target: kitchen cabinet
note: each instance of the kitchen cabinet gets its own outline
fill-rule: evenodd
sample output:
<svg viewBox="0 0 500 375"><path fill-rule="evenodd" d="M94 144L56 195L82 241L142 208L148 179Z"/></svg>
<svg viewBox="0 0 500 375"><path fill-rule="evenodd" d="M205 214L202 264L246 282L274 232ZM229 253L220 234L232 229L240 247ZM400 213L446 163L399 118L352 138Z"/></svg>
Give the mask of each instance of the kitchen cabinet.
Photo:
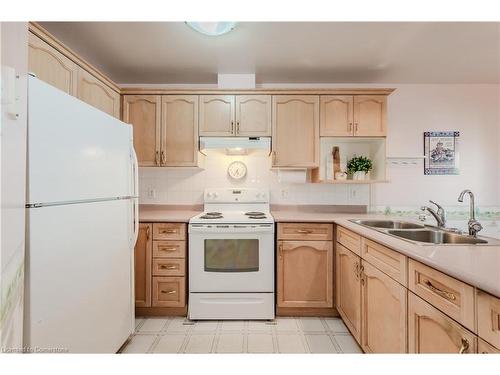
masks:
<svg viewBox="0 0 500 375"><path fill-rule="evenodd" d="M235 97L236 109L236 135L239 136L257 137L264 136L271 136L271 95L238 95Z"/></svg>
<svg viewBox="0 0 500 375"><path fill-rule="evenodd" d="M231 136L235 135L235 97L232 95L201 95L199 99L199 132L200 136Z"/></svg>
<svg viewBox="0 0 500 375"><path fill-rule="evenodd" d="M77 80L77 70L78 66L72 61L33 33L28 32L28 68L29 72L33 73L41 80L71 95L76 96Z"/></svg>
<svg viewBox="0 0 500 375"><path fill-rule="evenodd" d="M410 353L476 353L477 347L477 337L471 332L457 323L424 300L412 293L408 291L408 348Z"/></svg>
<svg viewBox="0 0 500 375"><path fill-rule="evenodd" d="M154 307L185 307L186 286L185 277L153 277L153 288L152 296L153 294L152 305Z"/></svg>
<svg viewBox="0 0 500 375"><path fill-rule="evenodd" d="M197 166L198 148L198 96L192 95L168 95L162 96L161 125L161 134L160 157L162 166Z"/></svg>
<svg viewBox="0 0 500 375"><path fill-rule="evenodd" d="M336 307L340 315L356 341L360 342L361 334L361 261L360 257L337 242L336 246L335 265L335 285Z"/></svg>
<svg viewBox="0 0 500 375"><path fill-rule="evenodd" d="M123 121L132 125L133 129L134 147L137 155L139 166L160 166L160 147L161 125L161 97L157 95L125 95L123 98Z"/></svg>
<svg viewBox="0 0 500 375"><path fill-rule="evenodd" d="M361 311L361 345L364 351L368 353L406 353L407 321L407 292L406 288L376 268L366 261L362 261L361 272L362 296Z"/></svg>
<svg viewBox="0 0 500 375"><path fill-rule="evenodd" d="M319 96L315 95L277 95L272 97L272 111L273 115L272 128L273 141L272 144L272 163L274 167L314 168L319 166Z"/></svg>
<svg viewBox="0 0 500 375"><path fill-rule="evenodd" d="M478 344L478 353L481 354L500 354L500 349L498 349L489 344L485 341L480 338L479 337Z"/></svg>
<svg viewBox="0 0 500 375"><path fill-rule="evenodd" d="M353 135L356 136L368 137L375 136L379 137L386 136L387 130L387 122L386 118L387 114L387 96L383 95L354 95L353 114L354 124Z"/></svg>
<svg viewBox="0 0 500 375"><path fill-rule="evenodd" d="M135 293L135 303L136 307L151 307L151 298L152 256L152 224L140 223L138 237L135 247L134 255Z"/></svg>
<svg viewBox="0 0 500 375"><path fill-rule="evenodd" d="M332 307L333 291L332 289L333 283L332 277L333 273L333 250L331 241L279 241L277 272L277 282L278 286L277 297L277 303L278 307L301 307L324 308Z"/></svg>
<svg viewBox="0 0 500 375"><path fill-rule="evenodd" d="M354 97L351 95L325 95L320 97L320 136L352 136L354 131L353 120L353 113Z"/></svg>
<svg viewBox="0 0 500 375"><path fill-rule="evenodd" d="M500 351L500 299L485 292L478 289L476 294L477 306L478 335L492 345L498 350Z"/></svg>
<svg viewBox="0 0 500 375"><path fill-rule="evenodd" d="M108 114L117 118L120 118L120 94L112 89L101 81L82 68L78 68L78 73L77 96L79 99Z"/></svg>

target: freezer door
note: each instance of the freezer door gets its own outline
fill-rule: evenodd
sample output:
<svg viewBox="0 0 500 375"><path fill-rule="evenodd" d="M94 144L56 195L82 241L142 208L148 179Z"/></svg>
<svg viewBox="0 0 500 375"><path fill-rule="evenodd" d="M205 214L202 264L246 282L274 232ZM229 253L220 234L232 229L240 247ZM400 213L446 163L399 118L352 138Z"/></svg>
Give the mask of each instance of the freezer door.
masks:
<svg viewBox="0 0 500 375"><path fill-rule="evenodd" d="M28 98L28 203L66 202L133 195L133 180L132 131L131 126L35 78L30 76Z"/></svg>
<svg viewBox="0 0 500 375"><path fill-rule="evenodd" d="M105 202L67 205L28 209L28 228L26 261L25 346L43 348L59 348L74 353L115 353L133 332L133 273L132 220L133 200L116 200Z"/></svg>

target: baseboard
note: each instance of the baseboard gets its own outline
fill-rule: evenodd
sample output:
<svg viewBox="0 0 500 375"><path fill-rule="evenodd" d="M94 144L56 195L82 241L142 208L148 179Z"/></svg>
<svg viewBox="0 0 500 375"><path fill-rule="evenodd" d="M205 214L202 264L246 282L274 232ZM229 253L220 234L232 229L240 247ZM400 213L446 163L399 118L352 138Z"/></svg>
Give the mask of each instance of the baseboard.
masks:
<svg viewBox="0 0 500 375"><path fill-rule="evenodd" d="M136 307L135 312L136 316L187 316L187 306L182 307Z"/></svg>
<svg viewBox="0 0 500 375"><path fill-rule="evenodd" d="M276 316L283 316L306 317L338 317L340 316L336 308L306 308L284 307L280 307L276 306Z"/></svg>

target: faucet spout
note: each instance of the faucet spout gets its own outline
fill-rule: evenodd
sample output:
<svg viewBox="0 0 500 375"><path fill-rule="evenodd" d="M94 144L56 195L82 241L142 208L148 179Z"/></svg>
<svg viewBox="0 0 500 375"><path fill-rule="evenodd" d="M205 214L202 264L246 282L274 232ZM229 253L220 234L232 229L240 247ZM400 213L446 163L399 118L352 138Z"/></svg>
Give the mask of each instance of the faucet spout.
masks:
<svg viewBox="0 0 500 375"><path fill-rule="evenodd" d="M470 199L469 216L468 227L469 231L469 235L476 237L478 232L483 229L482 225L476 220L475 215L475 199L474 195L471 190L467 189L461 192L458 198L459 203L460 202L464 202L463 201L465 194L468 194Z"/></svg>

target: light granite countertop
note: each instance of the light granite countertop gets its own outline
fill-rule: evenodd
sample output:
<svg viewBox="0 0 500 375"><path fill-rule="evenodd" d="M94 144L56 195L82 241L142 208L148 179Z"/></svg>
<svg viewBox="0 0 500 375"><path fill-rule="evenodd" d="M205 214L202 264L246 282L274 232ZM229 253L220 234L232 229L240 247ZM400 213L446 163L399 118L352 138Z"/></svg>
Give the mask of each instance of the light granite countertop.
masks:
<svg viewBox="0 0 500 375"><path fill-rule="evenodd" d="M165 205L141 204L139 207L139 222L189 222L190 218L197 215L203 211L203 206L201 205L192 206L186 205Z"/></svg>

